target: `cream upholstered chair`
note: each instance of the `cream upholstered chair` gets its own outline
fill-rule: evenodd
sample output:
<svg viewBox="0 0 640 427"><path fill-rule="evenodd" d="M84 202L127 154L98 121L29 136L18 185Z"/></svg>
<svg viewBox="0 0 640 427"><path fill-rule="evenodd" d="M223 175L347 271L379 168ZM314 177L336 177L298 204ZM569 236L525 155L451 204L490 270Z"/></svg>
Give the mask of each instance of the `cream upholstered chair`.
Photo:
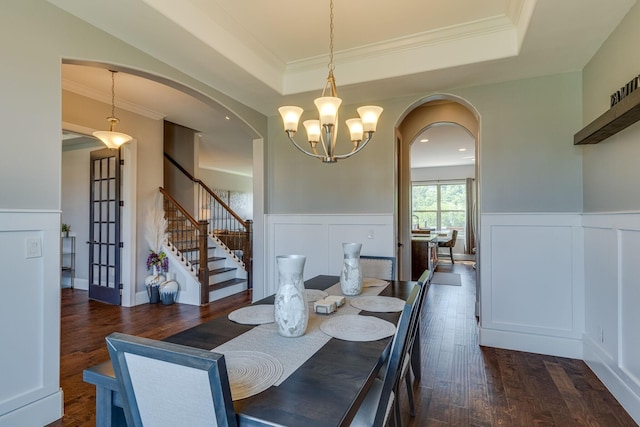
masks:
<svg viewBox="0 0 640 427"><path fill-rule="evenodd" d="M237 422L230 391L224 356L210 351L118 333L113 333L106 338L108 348L124 405L125 416L128 426L133 427L151 426L158 427L181 426L237 426Z"/></svg>
<svg viewBox="0 0 640 427"><path fill-rule="evenodd" d="M395 276L395 257L369 256L360 255L360 265L363 277L375 278L385 280L394 280Z"/></svg>
<svg viewBox="0 0 640 427"><path fill-rule="evenodd" d="M350 427L382 427L388 425L400 427L402 422L399 417L399 407L396 400L396 393L400 377L400 370L407 356L407 348L409 335L417 318L417 311L419 302L426 287L416 284L412 289L410 295L405 304L398 323L382 379L376 378L354 418Z"/></svg>
<svg viewBox="0 0 640 427"><path fill-rule="evenodd" d="M452 264L455 264L452 251L455 246L458 232L458 230L454 230L453 229L451 238L447 241L442 242L438 242L438 246L444 248L449 248L449 252Z"/></svg>

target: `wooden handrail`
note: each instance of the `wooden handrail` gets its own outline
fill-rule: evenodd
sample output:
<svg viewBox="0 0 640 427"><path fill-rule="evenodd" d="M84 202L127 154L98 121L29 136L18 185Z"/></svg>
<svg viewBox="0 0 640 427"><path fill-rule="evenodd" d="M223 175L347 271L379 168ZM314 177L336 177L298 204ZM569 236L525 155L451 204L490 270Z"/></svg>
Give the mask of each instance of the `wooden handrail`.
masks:
<svg viewBox="0 0 640 427"><path fill-rule="evenodd" d="M194 177L175 160L167 153L165 151L164 157L172 164L176 167L187 177L193 182L196 183L204 189L212 197L220 204L239 222L243 224L246 229L247 227L246 221L241 218L201 180Z"/></svg>

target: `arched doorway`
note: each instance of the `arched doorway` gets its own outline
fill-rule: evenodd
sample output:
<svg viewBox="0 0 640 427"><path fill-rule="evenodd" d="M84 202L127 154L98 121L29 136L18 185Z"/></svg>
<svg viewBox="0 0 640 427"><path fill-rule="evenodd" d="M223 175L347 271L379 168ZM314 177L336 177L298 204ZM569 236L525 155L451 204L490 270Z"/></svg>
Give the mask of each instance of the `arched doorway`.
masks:
<svg viewBox="0 0 640 427"><path fill-rule="evenodd" d="M479 186L479 180L480 160L479 156L480 126L479 114L475 108L463 99L452 95L440 94L420 100L407 108L396 129L398 186L397 191L397 217L398 255L398 278L405 280L411 280L411 232L412 228L411 205L411 145L422 132L430 127L445 124L455 125L464 128L475 140L475 179L474 184L476 207L480 199ZM475 242L474 247L479 247L479 235L478 210L474 209L472 220ZM481 254L475 253L478 260Z"/></svg>

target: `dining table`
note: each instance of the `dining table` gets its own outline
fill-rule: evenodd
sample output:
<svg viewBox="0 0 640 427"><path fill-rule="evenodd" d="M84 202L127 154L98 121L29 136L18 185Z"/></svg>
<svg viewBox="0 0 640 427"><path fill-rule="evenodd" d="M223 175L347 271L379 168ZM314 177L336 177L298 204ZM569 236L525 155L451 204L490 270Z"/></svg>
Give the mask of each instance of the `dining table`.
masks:
<svg viewBox="0 0 640 427"><path fill-rule="evenodd" d="M384 363L390 349L392 336L373 340L352 340L329 337L314 348L309 357L287 375L284 380L256 394L233 402L239 426L303 426L307 427L348 426L352 420ZM220 316L211 320L166 338L162 341L215 351L252 332L256 325L240 323L230 320L228 316ZM83 370L83 380L96 386L96 426L125 426L122 398L118 391L118 386L110 360ZM392 280L386 283L377 291L378 295L406 300L415 282ZM339 276L320 275L304 281L305 289L322 291L339 285ZM357 316L373 316L396 325L401 312L368 311L364 309L357 312ZM420 352L419 333L417 333L411 359L414 375L420 379ZM291 356L295 356L296 346L301 343L300 338L286 338L285 343L291 343ZM250 306L274 304L274 294L255 302ZM341 314L342 307L332 314L313 315L328 319ZM260 352L260 340L250 341L256 350ZM313 302L308 305L313 311ZM347 306L351 297L347 297Z"/></svg>

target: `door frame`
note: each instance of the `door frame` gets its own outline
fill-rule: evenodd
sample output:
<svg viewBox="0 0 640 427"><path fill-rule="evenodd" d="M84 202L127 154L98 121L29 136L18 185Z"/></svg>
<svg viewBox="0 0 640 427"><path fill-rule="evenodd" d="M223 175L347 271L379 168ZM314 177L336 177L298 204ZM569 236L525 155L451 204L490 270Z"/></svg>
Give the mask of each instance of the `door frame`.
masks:
<svg viewBox="0 0 640 427"><path fill-rule="evenodd" d="M481 133L481 117L477 109L469 102L463 98L450 94L435 94L418 100L407 107L397 122L395 131L396 157L396 204L395 208L396 216L396 229L398 277L402 280L409 280L411 273L411 237L410 198L411 182L410 159L410 139L416 135L402 135L403 125L410 114L418 108L435 101L448 101L454 103L468 114L468 123L458 119L453 112L444 109L433 117L422 122L418 121L423 128L438 122L448 122L455 123L467 129L475 139L475 170L476 210L474 214L476 222L475 232L476 256L476 285L477 289L476 302L476 311L479 316L480 286L480 263L481 197L481 159L480 155Z"/></svg>
<svg viewBox="0 0 640 427"><path fill-rule="evenodd" d="M136 284L137 224L136 218L137 213L137 140L134 139L120 147L124 163L121 167L122 179L121 199L123 203L121 214L121 240L123 244L121 251L121 281L122 285L121 306L128 307L136 305ZM91 137L95 129L68 122L62 122L62 129L79 134Z"/></svg>

